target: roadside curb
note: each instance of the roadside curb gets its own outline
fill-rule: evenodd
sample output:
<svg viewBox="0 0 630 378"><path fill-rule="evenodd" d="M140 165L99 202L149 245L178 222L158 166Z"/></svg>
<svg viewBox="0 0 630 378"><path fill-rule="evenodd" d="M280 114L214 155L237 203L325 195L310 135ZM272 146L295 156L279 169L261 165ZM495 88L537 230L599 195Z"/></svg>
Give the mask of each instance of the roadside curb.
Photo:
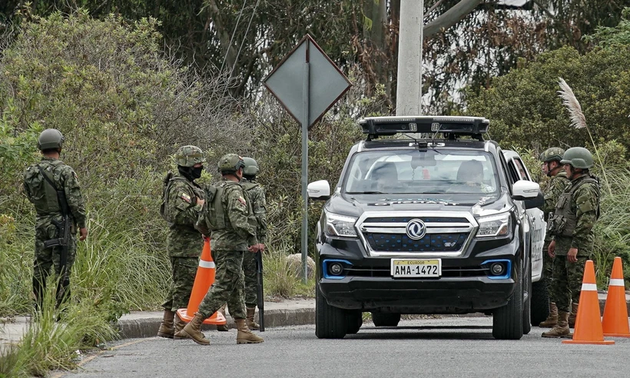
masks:
<svg viewBox="0 0 630 378"><path fill-rule="evenodd" d="M302 309L286 309L266 310L264 314L265 324L265 328L270 328L288 326L306 325L315 323L315 308L304 308ZM158 313L151 313L152 316L134 319L122 319L118 321L119 334L122 339L152 337L156 336L162 319ZM229 328L235 328L234 320L229 316L227 316L228 320L227 324ZM217 326L209 325L203 325L201 330L214 330ZM257 313L255 319L257 322Z"/></svg>

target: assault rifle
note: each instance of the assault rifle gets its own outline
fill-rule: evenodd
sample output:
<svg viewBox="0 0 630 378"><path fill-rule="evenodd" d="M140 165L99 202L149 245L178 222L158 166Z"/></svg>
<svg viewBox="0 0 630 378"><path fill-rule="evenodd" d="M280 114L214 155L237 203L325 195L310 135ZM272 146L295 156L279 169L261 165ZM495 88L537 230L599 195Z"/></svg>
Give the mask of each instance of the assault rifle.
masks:
<svg viewBox="0 0 630 378"><path fill-rule="evenodd" d="M257 266L257 292L259 315L259 321L260 331L264 333L264 301L263 278L263 270L262 255L262 251L258 251L256 254Z"/></svg>

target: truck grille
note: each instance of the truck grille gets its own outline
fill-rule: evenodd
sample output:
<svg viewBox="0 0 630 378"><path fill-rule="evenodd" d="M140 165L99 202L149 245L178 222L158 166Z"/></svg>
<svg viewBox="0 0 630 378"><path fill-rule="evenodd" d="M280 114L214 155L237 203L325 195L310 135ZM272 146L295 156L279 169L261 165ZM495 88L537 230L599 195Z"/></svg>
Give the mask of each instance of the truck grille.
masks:
<svg viewBox="0 0 630 378"><path fill-rule="evenodd" d="M357 225L363 242L369 255L389 257L396 256L421 257L425 255L438 256L456 256L462 253L472 238L477 227L477 223L472 215L466 213L445 211L438 214L426 212L402 212L398 211L386 214L382 212L366 213L358 220ZM417 240L410 238L409 223L419 221L423 235L417 235L418 228L415 229L416 233L411 232L411 236L421 237Z"/></svg>

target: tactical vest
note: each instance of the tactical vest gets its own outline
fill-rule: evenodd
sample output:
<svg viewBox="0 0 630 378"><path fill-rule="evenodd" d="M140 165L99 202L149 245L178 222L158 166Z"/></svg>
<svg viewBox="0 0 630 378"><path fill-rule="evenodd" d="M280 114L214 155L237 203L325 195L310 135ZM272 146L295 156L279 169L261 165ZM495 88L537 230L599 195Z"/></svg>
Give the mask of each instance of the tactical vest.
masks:
<svg viewBox="0 0 630 378"><path fill-rule="evenodd" d="M168 209L169 191L171 186L173 182L178 181L183 181L190 185L188 180L186 178L179 176L174 176L170 171L165 178L163 182L164 183L162 200L160 208L160 214L167 222L172 223L175 221L174 214L170 214L167 210ZM193 192L196 192L194 188L193 187Z"/></svg>
<svg viewBox="0 0 630 378"><path fill-rule="evenodd" d="M572 236L577 223L577 217L575 213L571 211L571 205L573 196L577 189L587 183L594 184L599 194L599 184L597 180L589 176L580 181L577 185L571 187L569 191L562 193L559 197L553 214L550 218L548 225L548 231L554 235L563 236ZM599 217L599 204L598 202L597 216Z"/></svg>
<svg viewBox="0 0 630 378"><path fill-rule="evenodd" d="M59 213L61 212L61 206L58 199L57 190L52 183L54 183L60 188L64 186L60 183L55 182L54 177L55 170L64 163L58 160L54 160L47 165L41 163L30 166L26 171L24 180L25 184L28 188L30 199L34 205L38 215L42 216Z"/></svg>

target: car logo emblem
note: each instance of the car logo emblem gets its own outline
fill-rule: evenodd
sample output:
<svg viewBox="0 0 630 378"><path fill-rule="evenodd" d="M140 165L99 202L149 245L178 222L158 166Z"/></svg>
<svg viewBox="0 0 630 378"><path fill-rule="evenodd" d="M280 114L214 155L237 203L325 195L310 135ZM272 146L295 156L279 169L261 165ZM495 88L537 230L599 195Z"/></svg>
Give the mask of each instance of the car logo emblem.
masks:
<svg viewBox="0 0 630 378"><path fill-rule="evenodd" d="M424 222L420 219L412 219L407 223L406 228L406 233L408 237L412 240L420 240L425 236L426 232L426 227Z"/></svg>

